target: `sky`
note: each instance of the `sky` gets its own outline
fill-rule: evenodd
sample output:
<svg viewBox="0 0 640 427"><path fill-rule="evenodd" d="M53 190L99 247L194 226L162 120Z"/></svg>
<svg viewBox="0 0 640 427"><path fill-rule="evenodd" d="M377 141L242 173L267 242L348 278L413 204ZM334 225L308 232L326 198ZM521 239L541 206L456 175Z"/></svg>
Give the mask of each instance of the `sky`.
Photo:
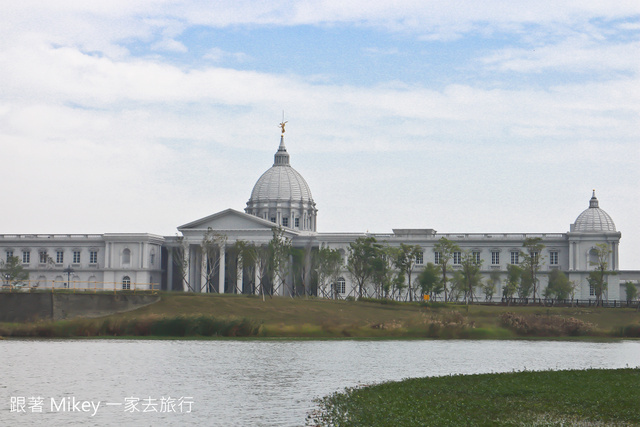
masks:
<svg viewBox="0 0 640 427"><path fill-rule="evenodd" d="M4 183L0 213L0 234L143 232L175 236L178 226L228 208L243 210L256 180L272 165L279 142L283 113L287 122L285 139L292 166L306 178L318 208L319 232L391 232L391 228L432 228L442 233L503 232L563 233L587 206L594 188L600 204L621 231L620 268L640 270L640 3L636 1L388 1L180 1L164 0L56 1L0 1L0 182Z"/></svg>

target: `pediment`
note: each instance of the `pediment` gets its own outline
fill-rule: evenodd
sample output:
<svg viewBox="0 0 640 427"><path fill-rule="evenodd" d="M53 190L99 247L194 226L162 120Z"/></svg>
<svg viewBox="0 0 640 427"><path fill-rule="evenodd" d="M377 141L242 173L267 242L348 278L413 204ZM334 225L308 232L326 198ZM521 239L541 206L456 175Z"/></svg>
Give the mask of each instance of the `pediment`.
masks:
<svg viewBox="0 0 640 427"><path fill-rule="evenodd" d="M225 231L238 230L264 230L271 231L275 224L263 219L232 209L228 209L178 227L180 232L195 230L206 230L210 228L213 230Z"/></svg>

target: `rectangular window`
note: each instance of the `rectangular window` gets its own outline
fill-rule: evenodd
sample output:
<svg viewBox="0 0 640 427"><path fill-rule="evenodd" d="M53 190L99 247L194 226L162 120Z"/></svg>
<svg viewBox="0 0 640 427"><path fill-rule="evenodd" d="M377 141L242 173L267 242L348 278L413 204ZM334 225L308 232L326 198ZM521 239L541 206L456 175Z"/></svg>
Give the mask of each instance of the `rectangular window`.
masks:
<svg viewBox="0 0 640 427"><path fill-rule="evenodd" d="M510 253L511 257L511 264L519 264L519 252L515 252L515 251Z"/></svg>
<svg viewBox="0 0 640 427"><path fill-rule="evenodd" d="M90 264L97 264L98 260L98 252L96 251L90 251Z"/></svg>
<svg viewBox="0 0 640 427"><path fill-rule="evenodd" d="M440 264L440 262L441 254L439 252L435 252L434 255L434 262L436 265Z"/></svg>
<svg viewBox="0 0 640 427"><path fill-rule="evenodd" d="M13 256L13 251L7 251L6 254L6 260L8 263Z"/></svg>
<svg viewBox="0 0 640 427"><path fill-rule="evenodd" d="M295 218L294 220L294 224L295 228L299 228L299 218Z"/></svg>
<svg viewBox="0 0 640 427"><path fill-rule="evenodd" d="M456 265L460 265L461 263L461 252L454 252L453 255L453 264Z"/></svg>
<svg viewBox="0 0 640 427"><path fill-rule="evenodd" d="M475 264L480 264L480 252L478 251L474 251L472 252L473 258L473 260Z"/></svg>
<svg viewBox="0 0 640 427"><path fill-rule="evenodd" d="M56 264L63 264L64 260L64 252L62 251L57 251L56 254Z"/></svg>
<svg viewBox="0 0 640 427"><path fill-rule="evenodd" d="M589 290L589 295L591 296L595 296L595 287L592 285L590 285Z"/></svg>
<svg viewBox="0 0 640 427"><path fill-rule="evenodd" d="M79 251L73 251L73 263L75 264L79 264L81 259L81 252Z"/></svg>
<svg viewBox="0 0 640 427"><path fill-rule="evenodd" d="M551 251L550 254L550 265L558 265L558 252L556 251Z"/></svg>
<svg viewBox="0 0 640 427"><path fill-rule="evenodd" d="M423 259L424 253L421 251L416 254L415 263L418 265L422 265L423 263Z"/></svg>
<svg viewBox="0 0 640 427"><path fill-rule="evenodd" d="M47 262L47 252L45 251L40 251L39 254L39 263L42 264L46 264Z"/></svg>
<svg viewBox="0 0 640 427"><path fill-rule="evenodd" d="M29 264L30 262L30 251L23 251L22 254L22 263L25 264Z"/></svg>
<svg viewBox="0 0 640 427"><path fill-rule="evenodd" d="M497 251L492 251L491 256L491 264L494 265L499 265L500 263L500 253Z"/></svg>
<svg viewBox="0 0 640 427"><path fill-rule="evenodd" d="M346 291L346 282L343 278L339 278L337 282L336 283L336 292L342 294L344 294Z"/></svg>
<svg viewBox="0 0 640 427"><path fill-rule="evenodd" d="M288 227L289 225L288 217L284 217L282 220L282 224L284 227Z"/></svg>
<svg viewBox="0 0 640 427"><path fill-rule="evenodd" d="M150 254L150 264L153 265L154 265L155 259L155 253L151 253L153 254Z"/></svg>
<svg viewBox="0 0 640 427"><path fill-rule="evenodd" d="M271 217L270 220L272 223L276 223L276 219L275 217Z"/></svg>

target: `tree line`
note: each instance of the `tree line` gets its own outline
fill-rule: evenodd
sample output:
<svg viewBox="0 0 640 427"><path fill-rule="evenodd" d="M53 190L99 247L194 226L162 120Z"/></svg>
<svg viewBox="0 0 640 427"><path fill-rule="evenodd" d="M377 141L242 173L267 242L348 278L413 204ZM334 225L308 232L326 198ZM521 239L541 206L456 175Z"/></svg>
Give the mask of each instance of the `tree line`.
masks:
<svg viewBox="0 0 640 427"><path fill-rule="evenodd" d="M492 269L486 277L481 272L483 261L477 252L462 250L457 243L443 237L434 244L435 262L424 263L422 246L402 243L398 246L391 246L371 236L361 237L350 243L347 256L338 249L322 246L315 248L309 243L305 248L294 248L282 229L274 226L272 239L266 244L259 245L241 240L229 245L226 237L209 228L200 245L208 263L198 290L189 281L186 243L182 238L180 248L174 252L174 262L189 290L199 292L217 292L222 247L227 252L229 268L225 269L226 292L255 293L263 296L284 293L294 296L318 296L336 298L344 296L337 288L339 279L346 270L353 286L349 296L410 301L421 300L427 295L433 300L472 302L482 300L489 301L493 299L498 289L502 288L501 298L508 302L526 298L554 300L565 300L574 297L577 284L570 281L565 273L557 268L548 272L548 284L542 291L538 274L545 261L542 250L546 247L538 237L525 239L516 264L508 264L506 271ZM616 273L609 269L608 259L611 252L607 244L596 244L595 258L589 261L594 268L587 278L596 298L596 304L601 304L608 287L607 277ZM633 283L626 283L627 298L637 299L637 289ZM245 275L245 289L233 289L243 271Z"/></svg>

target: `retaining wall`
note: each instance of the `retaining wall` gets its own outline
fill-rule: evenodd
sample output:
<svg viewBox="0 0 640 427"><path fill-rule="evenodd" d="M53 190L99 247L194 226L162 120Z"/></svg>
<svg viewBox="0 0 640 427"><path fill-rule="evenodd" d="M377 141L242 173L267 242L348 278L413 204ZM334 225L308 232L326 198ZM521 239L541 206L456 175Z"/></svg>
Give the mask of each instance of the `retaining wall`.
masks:
<svg viewBox="0 0 640 427"><path fill-rule="evenodd" d="M159 295L101 294L36 293L0 293L0 322L25 322L39 320L60 320L78 317L99 317L121 312L130 311L160 301Z"/></svg>

